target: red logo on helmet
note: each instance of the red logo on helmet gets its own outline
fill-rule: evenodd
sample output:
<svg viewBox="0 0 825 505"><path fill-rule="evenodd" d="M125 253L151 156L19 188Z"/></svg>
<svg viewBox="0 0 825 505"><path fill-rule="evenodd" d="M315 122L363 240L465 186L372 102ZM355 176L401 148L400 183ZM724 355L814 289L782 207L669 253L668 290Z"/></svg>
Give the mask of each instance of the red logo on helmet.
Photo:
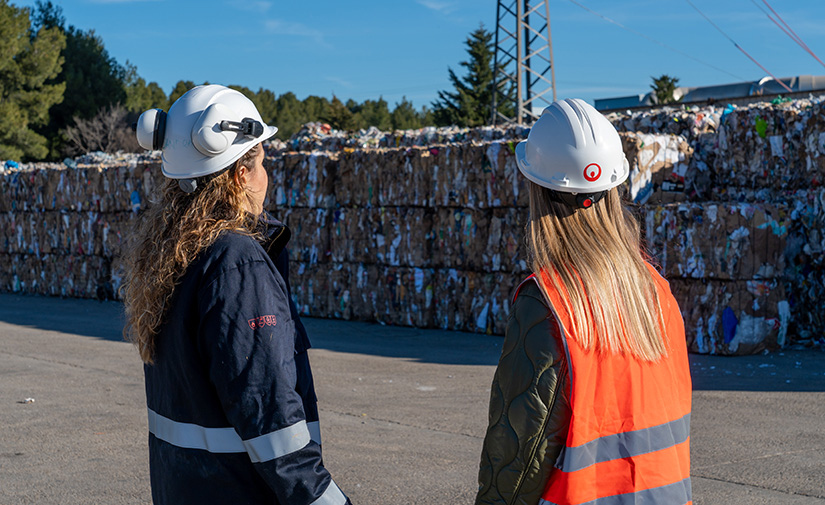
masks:
<svg viewBox="0 0 825 505"><path fill-rule="evenodd" d="M601 167L597 163L593 163L585 167L583 175L585 179L589 182L593 182L599 179L601 175L602 171Z"/></svg>

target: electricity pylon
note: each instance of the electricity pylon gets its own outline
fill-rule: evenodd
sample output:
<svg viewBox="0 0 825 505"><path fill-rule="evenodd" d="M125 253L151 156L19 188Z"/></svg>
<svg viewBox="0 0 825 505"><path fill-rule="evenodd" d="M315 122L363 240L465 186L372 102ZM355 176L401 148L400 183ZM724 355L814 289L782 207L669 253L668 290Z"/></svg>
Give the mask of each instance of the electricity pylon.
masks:
<svg viewBox="0 0 825 505"><path fill-rule="evenodd" d="M556 95L549 13L549 0L497 0L497 6L493 90L492 124L509 123L523 124L530 123L537 119L544 107L556 100ZM505 114L502 109L513 109L513 114ZM510 101L513 107L502 107Z"/></svg>

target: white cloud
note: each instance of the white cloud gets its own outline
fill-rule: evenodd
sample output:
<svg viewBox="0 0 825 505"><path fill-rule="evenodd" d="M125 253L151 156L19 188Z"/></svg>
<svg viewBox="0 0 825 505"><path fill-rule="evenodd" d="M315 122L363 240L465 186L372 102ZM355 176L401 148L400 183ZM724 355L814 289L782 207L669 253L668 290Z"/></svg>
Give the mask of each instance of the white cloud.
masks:
<svg viewBox="0 0 825 505"><path fill-rule="evenodd" d="M320 45L327 45L324 39L323 33L319 30L312 28L301 23L291 22L275 19L270 19L265 22L266 29L270 33L281 35L290 35L298 37L304 37L312 39L316 43Z"/></svg>
<svg viewBox="0 0 825 505"><path fill-rule="evenodd" d="M327 76L323 78L328 81L339 85L345 88L351 89L355 86L350 82L340 78L332 76Z"/></svg>
<svg viewBox="0 0 825 505"><path fill-rule="evenodd" d="M268 1L256 1L234 0L230 0L228 4L240 10L263 13L269 10L272 6L272 2Z"/></svg>
<svg viewBox="0 0 825 505"><path fill-rule="evenodd" d="M427 8L435 11L441 13L448 14L456 10L454 2L447 1L433 0L416 0L417 3Z"/></svg>

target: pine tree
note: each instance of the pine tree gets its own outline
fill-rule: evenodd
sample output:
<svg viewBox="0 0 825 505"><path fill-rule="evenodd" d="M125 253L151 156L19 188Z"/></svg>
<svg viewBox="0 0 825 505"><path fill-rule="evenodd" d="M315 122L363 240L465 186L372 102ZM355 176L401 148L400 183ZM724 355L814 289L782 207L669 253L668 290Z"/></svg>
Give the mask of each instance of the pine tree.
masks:
<svg viewBox="0 0 825 505"><path fill-rule="evenodd" d="M340 130L352 130L353 114L350 110L340 99L333 95L333 98L326 112L322 117L333 128Z"/></svg>
<svg viewBox="0 0 825 505"><path fill-rule="evenodd" d="M125 69L124 87L126 94L126 99L124 105L127 112L135 113L139 114L146 110L153 108L168 109L168 99L166 94L156 82L151 82L147 85L144 79L138 75L136 67L127 61L124 67Z"/></svg>
<svg viewBox="0 0 825 505"><path fill-rule="evenodd" d="M386 101L381 97L377 100L366 100L355 108L354 128L359 129L364 128L375 127L383 131L389 130L392 126L392 118Z"/></svg>
<svg viewBox="0 0 825 505"><path fill-rule="evenodd" d="M486 30L483 25L470 34L465 42L469 59L459 63L468 73L460 79L453 70L448 68L449 78L454 87L454 91L438 91L439 99L433 103L433 113L436 124L440 126L454 124L459 126L472 127L488 124L491 118L493 95L492 85L494 73L493 64L494 49L492 44L493 34Z"/></svg>
<svg viewBox="0 0 825 505"><path fill-rule="evenodd" d="M300 118L301 124L318 121L328 116L328 111L331 106L330 101L323 97L319 97L314 95L309 95L303 100Z"/></svg>
<svg viewBox="0 0 825 505"><path fill-rule="evenodd" d="M48 122L50 108L64 99L65 84L48 82L59 74L63 63L61 52L65 46L65 37L60 30L52 27L32 26L28 9L15 7L6 0L0 0L0 159L42 159L48 154L47 139L30 128Z"/></svg>
<svg viewBox="0 0 825 505"><path fill-rule="evenodd" d="M285 140L298 131L302 125L303 105L293 92L288 92L279 96L277 100L273 122L279 129L277 134L277 138Z"/></svg>
<svg viewBox="0 0 825 505"><path fill-rule="evenodd" d="M277 98L273 92L267 89L260 88L252 99L256 106L256 107L265 123L272 125L277 115Z"/></svg>
<svg viewBox="0 0 825 505"><path fill-rule="evenodd" d="M679 101L674 95L676 90L679 79L664 74L657 78L651 77L654 82L650 86L654 93L656 104L664 105L665 104L675 103Z"/></svg>
<svg viewBox="0 0 825 505"><path fill-rule="evenodd" d="M117 62L106 50L102 39L93 30L83 31L73 26L65 27L65 20L62 14L62 9L51 2L38 0L34 16L35 26L49 29L57 28L64 34L66 42L63 52L64 63L59 74L48 82L51 84L65 83L64 99L49 111L49 123L40 132L50 139L51 157L58 157L63 154L64 140L59 133L77 118L89 119L104 109L125 102L127 98L124 83L126 76L126 69Z"/></svg>
<svg viewBox="0 0 825 505"><path fill-rule="evenodd" d="M397 103L391 115L392 121L392 128L398 130L417 129L422 126L420 119L414 108L412 102L403 97L401 102Z"/></svg>
<svg viewBox="0 0 825 505"><path fill-rule="evenodd" d="M170 107L174 102L184 94L191 89L195 87L195 82L188 80L179 80L175 86L169 94L168 103Z"/></svg>

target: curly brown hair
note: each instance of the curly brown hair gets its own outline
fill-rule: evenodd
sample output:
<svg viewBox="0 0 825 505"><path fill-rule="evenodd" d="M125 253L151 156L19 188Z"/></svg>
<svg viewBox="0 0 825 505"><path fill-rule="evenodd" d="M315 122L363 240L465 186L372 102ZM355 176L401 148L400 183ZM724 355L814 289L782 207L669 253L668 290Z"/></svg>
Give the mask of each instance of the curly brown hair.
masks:
<svg viewBox="0 0 825 505"><path fill-rule="evenodd" d="M123 337L136 345L143 361L148 364L153 363L156 338L163 323L174 290L189 265L201 251L211 245L223 232L232 231L252 236L256 235L257 217L247 212L248 195L236 176L240 166L253 170L255 158L263 147L259 143L230 167L209 180L199 180L203 186L191 194L181 190L176 179L167 179L163 185L159 200L152 202L143 214L137 218L131 239L123 258L125 274L120 294L125 303L126 323Z"/></svg>

